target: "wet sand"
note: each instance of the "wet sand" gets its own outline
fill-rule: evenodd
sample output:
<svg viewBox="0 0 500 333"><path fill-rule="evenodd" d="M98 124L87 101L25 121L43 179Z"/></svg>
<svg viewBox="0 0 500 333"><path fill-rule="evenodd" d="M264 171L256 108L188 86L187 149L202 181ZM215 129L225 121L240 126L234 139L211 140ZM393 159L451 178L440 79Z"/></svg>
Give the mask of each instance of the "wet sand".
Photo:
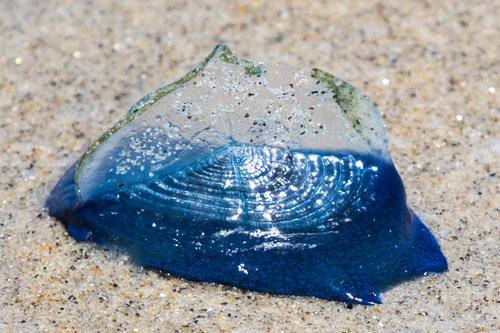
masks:
<svg viewBox="0 0 500 333"><path fill-rule="evenodd" d="M5 332L374 332L494 332L500 330L500 231L497 223L500 217L500 97L500 20L500 5L494 1L471 4L461 1L439 3L356 1L327 2L279 1L202 2L106 1L1 1L0 6L0 317L0 329ZM230 287L192 282L139 268L122 252L76 241L68 236L61 223L47 216L42 204L55 183L88 146L113 124L142 96L181 77L195 66L219 43L227 44L236 56L250 60L285 64L301 68L319 68L339 76L365 92L375 103L386 121L391 155L407 189L409 203L437 238L449 264L449 271L401 284L381 295L383 304L376 306L355 306L307 297L287 297L244 291Z"/></svg>

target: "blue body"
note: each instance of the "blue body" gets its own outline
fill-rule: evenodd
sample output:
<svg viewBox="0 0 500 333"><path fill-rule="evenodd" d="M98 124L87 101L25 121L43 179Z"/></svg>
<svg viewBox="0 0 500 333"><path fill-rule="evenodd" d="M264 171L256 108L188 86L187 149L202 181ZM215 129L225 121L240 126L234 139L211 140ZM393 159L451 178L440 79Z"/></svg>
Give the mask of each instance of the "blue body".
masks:
<svg viewBox="0 0 500 333"><path fill-rule="evenodd" d="M302 295L360 304L372 304L381 303L379 293L400 282L429 273L447 271L447 263L434 237L427 228L407 206L403 184L394 166L370 156L358 156L365 165L377 167L377 174L370 195L373 199L368 202L354 202L337 217L340 223L320 229L316 226L306 226L278 236L269 231L249 230L243 226L236 228L213 221L200 221L187 214L183 216L169 214L169 208L159 204L145 205L124 195L117 197L116 193L126 193L128 185L113 192L102 194L85 202L79 202L75 189L74 177L76 165L70 168L55 187L47 201L50 215L56 217L65 224L70 235L79 241L93 241L99 244L114 244L125 250L142 266L161 270L189 280L220 283L257 291L288 295ZM283 236L287 237L287 246L282 246Z"/></svg>

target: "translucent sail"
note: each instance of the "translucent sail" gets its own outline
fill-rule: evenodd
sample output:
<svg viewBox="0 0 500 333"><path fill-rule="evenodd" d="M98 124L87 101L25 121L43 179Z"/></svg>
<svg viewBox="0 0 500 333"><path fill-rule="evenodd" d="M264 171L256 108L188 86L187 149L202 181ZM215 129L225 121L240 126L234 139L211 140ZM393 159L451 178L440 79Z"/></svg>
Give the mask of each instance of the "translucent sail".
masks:
<svg viewBox="0 0 500 333"><path fill-rule="evenodd" d="M199 66L178 81L147 95L134 105L120 121L97 140L80 159L75 178L77 190L80 200L87 200L92 195L101 194L120 185L146 181L160 175L169 174L219 151L232 144L245 144L321 152L338 151L348 151L376 156L384 160L390 160L383 120L371 101L360 91L342 80L319 69L299 70L287 66L246 61L234 56L226 46L219 45Z"/></svg>

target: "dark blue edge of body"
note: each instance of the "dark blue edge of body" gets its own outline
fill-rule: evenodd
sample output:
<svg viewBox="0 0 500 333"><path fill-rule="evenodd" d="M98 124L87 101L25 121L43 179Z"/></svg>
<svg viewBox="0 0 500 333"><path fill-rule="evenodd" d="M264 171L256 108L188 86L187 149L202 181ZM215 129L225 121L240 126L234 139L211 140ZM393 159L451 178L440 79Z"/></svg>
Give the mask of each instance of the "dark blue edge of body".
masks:
<svg viewBox="0 0 500 333"><path fill-rule="evenodd" d="M308 236L308 230L303 230L293 241L298 244L309 244L315 247L298 250L277 249L255 250L263 242L250 237L246 232L238 232L223 239L206 238L228 228L224 226L198 225L189 220L168 221L168 212L160 214L152 209L137 217L132 202L117 202L104 199L79 202L76 192L74 180L76 164L69 168L53 189L46 202L49 214L64 223L69 234L78 241L90 241L102 245L116 245L127 252L141 266L156 269L193 281L225 284L256 291L286 295L311 296L350 303L370 305L381 303L379 294L397 284L424 275L447 271L447 263L434 236L413 212L407 208L403 184L394 166L370 156L357 156L369 165L377 165L381 170L376 194L380 199L363 213L345 212L356 216L358 226L341 225L336 228L337 236L327 233ZM152 233L148 227L155 221L169 226L165 231ZM209 244L200 249L193 247L195 240ZM124 207L120 216L110 214L111 208L115 210ZM181 250L172 243L170 239L177 239L181 244ZM223 253L230 248L235 253ZM248 244L241 248L236 245L243 243ZM180 235L173 230L181 230Z"/></svg>

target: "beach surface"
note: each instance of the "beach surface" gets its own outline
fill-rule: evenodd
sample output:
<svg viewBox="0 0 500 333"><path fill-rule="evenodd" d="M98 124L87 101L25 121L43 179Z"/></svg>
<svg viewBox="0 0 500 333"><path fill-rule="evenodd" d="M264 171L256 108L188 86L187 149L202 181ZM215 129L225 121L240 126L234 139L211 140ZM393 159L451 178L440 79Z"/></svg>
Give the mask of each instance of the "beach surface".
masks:
<svg viewBox="0 0 500 333"><path fill-rule="evenodd" d="M500 331L500 37L500 3L496 1L333 1L109 1L13 1L0 1L0 330L4 332L496 332ZM403 283L381 295L383 305L359 306L308 297L287 297L247 291L220 285L192 282L137 266L125 253L73 240L60 222L48 216L43 203L57 181L95 139L114 124L141 97L182 77L208 55L217 44L225 44L241 59L285 64L299 68L320 68L343 79L365 92L373 101L386 122L390 153L407 189L408 202L436 237L449 264L449 271Z"/></svg>

